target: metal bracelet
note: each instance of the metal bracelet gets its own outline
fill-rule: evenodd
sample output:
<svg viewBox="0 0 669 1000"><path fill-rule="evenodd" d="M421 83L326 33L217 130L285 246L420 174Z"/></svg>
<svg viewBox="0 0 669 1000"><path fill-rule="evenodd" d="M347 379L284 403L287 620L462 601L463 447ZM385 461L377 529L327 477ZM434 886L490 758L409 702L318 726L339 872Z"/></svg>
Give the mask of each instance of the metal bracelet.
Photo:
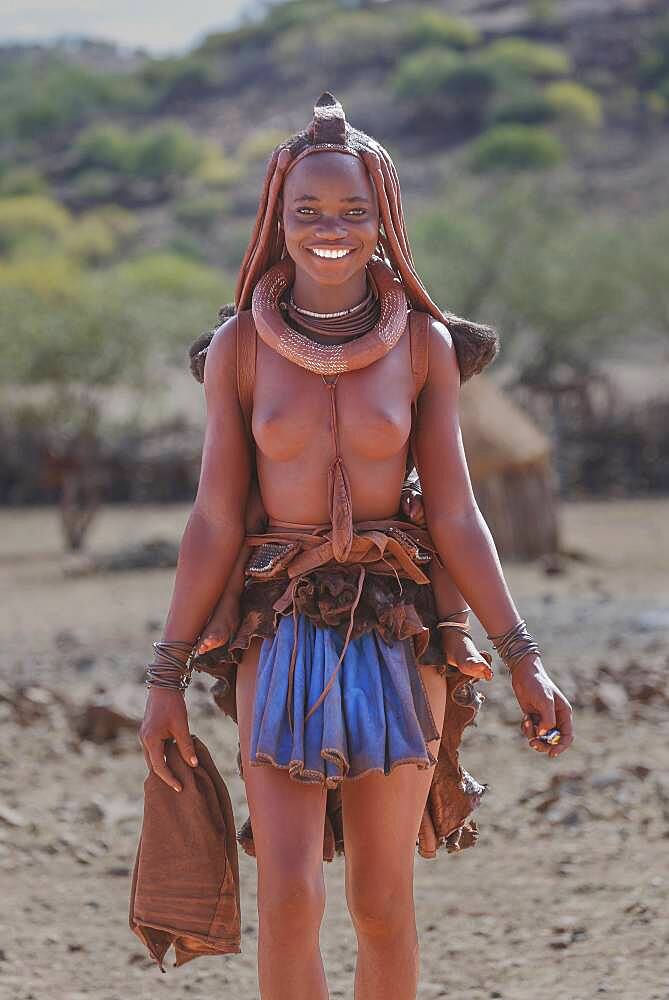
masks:
<svg viewBox="0 0 669 1000"><path fill-rule="evenodd" d="M541 654L541 650L536 641L527 628L525 620L521 620L505 633L497 636L488 636L498 654L504 663L510 674L520 660L529 653Z"/></svg>
<svg viewBox="0 0 669 1000"><path fill-rule="evenodd" d="M454 629L466 637L473 641L473 637L469 629L469 626L461 623L444 621L437 623L438 627L443 628L449 628Z"/></svg>
<svg viewBox="0 0 669 1000"><path fill-rule="evenodd" d="M472 608L466 607L452 612L447 615L445 615L436 623L438 628L448 623L458 615L463 614L469 614Z"/></svg>
<svg viewBox="0 0 669 1000"><path fill-rule="evenodd" d="M150 687L159 687L183 691L188 687L191 681L193 668L192 663L197 641L164 640L152 642L153 647L159 659L146 665L146 673L145 686ZM180 652L188 651L188 655L185 661L179 656L175 655L175 651Z"/></svg>

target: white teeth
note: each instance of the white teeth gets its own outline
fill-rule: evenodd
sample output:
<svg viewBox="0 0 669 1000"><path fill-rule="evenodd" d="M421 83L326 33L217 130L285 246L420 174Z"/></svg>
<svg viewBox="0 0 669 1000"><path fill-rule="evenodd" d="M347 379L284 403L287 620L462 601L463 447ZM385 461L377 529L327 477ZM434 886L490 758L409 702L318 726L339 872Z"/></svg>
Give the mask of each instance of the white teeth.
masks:
<svg viewBox="0 0 669 1000"><path fill-rule="evenodd" d="M333 258L340 258L346 255L352 251L346 249L341 249L337 250L333 249L316 248L311 248L311 252L320 257Z"/></svg>

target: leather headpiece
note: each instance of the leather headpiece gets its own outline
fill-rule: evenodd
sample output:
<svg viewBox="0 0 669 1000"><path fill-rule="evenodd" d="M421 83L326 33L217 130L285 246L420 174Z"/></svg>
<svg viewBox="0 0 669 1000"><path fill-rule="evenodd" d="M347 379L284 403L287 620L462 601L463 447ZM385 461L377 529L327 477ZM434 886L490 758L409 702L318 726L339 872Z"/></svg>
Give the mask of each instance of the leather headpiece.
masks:
<svg viewBox="0 0 669 1000"><path fill-rule="evenodd" d="M307 130L313 144L294 157L284 171L284 178L303 157L315 152L331 150L345 152L360 158L360 154L348 144L347 133L347 124L343 107L330 91L325 91L320 96L315 104L313 118Z"/></svg>

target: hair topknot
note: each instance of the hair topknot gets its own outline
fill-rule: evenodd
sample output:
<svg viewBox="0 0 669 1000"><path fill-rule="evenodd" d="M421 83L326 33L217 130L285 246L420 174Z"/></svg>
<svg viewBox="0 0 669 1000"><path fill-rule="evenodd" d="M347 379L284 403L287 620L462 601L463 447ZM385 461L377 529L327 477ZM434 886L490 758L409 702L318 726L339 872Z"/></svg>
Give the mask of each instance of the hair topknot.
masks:
<svg viewBox="0 0 669 1000"><path fill-rule="evenodd" d="M314 116L308 131L314 144L328 143L341 144L346 144L347 136L347 125L343 108L340 102L328 91L324 91L318 99L314 107Z"/></svg>
<svg viewBox="0 0 669 1000"><path fill-rule="evenodd" d="M375 251L388 264L403 283L409 306L427 313L447 325L453 339L463 382L483 369L498 353L497 333L489 326L475 323L439 308L432 299L416 271L405 223L398 175L389 153L376 139L347 122L342 105L329 91L324 91L315 104L313 118L309 125L276 146L270 155L251 236L239 270L235 291L234 311L250 309L253 291L261 276L287 254L280 216L280 197L286 173L297 158L312 148L335 146L358 155L364 164L376 191L380 214L378 243ZM191 369L194 360L191 353Z"/></svg>

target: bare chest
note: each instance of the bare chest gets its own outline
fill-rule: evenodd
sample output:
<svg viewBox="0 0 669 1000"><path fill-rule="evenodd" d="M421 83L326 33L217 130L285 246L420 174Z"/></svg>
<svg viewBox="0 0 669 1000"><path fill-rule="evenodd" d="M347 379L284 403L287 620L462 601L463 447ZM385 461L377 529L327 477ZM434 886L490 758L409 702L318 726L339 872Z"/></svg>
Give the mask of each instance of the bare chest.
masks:
<svg viewBox="0 0 669 1000"><path fill-rule="evenodd" d="M336 420L341 453L353 457L378 460L395 455L403 448L410 434L413 387L408 332L386 355L366 368L340 374L332 390L320 375L306 370L286 360L258 339L252 426L255 443L266 458L284 462L294 460L305 454L321 451L329 456L333 447L331 392L335 394Z"/></svg>

